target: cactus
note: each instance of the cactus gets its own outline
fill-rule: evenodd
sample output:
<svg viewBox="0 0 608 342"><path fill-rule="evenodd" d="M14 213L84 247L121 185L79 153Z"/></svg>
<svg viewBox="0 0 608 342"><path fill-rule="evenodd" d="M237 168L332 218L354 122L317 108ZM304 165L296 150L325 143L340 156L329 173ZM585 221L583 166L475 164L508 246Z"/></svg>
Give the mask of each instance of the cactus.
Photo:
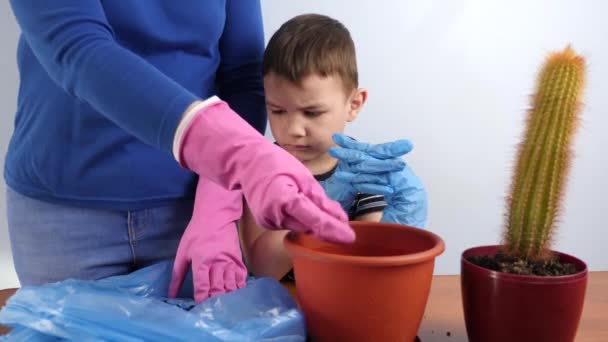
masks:
<svg viewBox="0 0 608 342"><path fill-rule="evenodd" d="M571 146L578 123L586 68L584 58L577 55L569 45L562 51L549 55L538 76L535 93L532 99L532 107L527 114L526 125L522 142L519 146L507 204L506 220L503 237L504 253L526 260L543 260L548 258L558 214L561 207L571 159Z"/></svg>

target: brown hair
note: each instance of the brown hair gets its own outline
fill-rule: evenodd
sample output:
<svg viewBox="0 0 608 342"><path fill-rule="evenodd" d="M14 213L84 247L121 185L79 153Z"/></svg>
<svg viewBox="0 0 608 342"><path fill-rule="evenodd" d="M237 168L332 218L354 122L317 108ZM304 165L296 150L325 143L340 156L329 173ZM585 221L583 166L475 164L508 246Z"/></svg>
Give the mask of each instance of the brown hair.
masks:
<svg viewBox="0 0 608 342"><path fill-rule="evenodd" d="M349 32L343 24L336 20L327 16L316 14L303 14L295 17L284 23L272 36L265 51L263 65L263 76L271 72L298 84L303 77L313 74L317 74L324 77L336 75L341 78L347 93L358 86L358 76L354 43Z"/></svg>

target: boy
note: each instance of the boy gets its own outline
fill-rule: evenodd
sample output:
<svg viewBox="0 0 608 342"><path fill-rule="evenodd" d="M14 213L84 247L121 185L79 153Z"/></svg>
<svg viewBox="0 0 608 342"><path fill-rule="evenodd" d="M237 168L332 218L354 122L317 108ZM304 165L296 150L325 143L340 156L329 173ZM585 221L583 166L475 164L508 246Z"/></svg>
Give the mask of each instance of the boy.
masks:
<svg viewBox="0 0 608 342"><path fill-rule="evenodd" d="M347 122L352 122L361 110L367 98L367 91L359 87L354 44L348 30L338 21L322 15L311 14L298 16L284 23L269 41L264 57L263 70L267 109L269 116L270 127L277 144L293 155L307 167L321 183L328 196L341 204L352 220L386 221L423 227L426 219L426 194L420 181L399 157L412 149L408 140L374 146L357 142L341 134ZM257 277L291 278L292 263L283 246L283 239L288 231L268 231L256 225L247 207L239 225L243 252L250 271ZM342 148L335 149L336 142Z"/></svg>

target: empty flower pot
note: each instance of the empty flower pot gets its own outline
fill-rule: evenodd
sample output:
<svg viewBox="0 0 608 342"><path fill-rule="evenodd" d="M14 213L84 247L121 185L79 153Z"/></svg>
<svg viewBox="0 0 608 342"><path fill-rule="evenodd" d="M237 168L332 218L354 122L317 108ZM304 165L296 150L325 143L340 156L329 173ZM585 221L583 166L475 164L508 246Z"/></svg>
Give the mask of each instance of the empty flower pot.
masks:
<svg viewBox="0 0 608 342"><path fill-rule="evenodd" d="M435 258L445 250L444 243L440 237L426 230L396 224L367 222L350 222L357 236L353 244L337 244L320 241L308 235L291 233L285 238L285 244L293 259L298 299L305 318L309 336L314 341L414 341L424 313L432 280Z"/></svg>

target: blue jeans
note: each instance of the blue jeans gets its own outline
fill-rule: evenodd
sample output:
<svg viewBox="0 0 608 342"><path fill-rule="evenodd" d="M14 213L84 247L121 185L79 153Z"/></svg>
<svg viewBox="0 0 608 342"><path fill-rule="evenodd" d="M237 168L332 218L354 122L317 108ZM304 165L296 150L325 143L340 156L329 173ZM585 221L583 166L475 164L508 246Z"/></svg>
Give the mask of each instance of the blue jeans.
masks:
<svg viewBox="0 0 608 342"><path fill-rule="evenodd" d="M134 211L117 211L81 208L52 204L21 195L13 190L7 189L6 197L9 234L15 268L21 285L35 285L64 280L70 278L95 280L115 275L121 275L163 260L174 258L181 237L191 217L193 209L193 201L186 201L163 207Z"/></svg>

